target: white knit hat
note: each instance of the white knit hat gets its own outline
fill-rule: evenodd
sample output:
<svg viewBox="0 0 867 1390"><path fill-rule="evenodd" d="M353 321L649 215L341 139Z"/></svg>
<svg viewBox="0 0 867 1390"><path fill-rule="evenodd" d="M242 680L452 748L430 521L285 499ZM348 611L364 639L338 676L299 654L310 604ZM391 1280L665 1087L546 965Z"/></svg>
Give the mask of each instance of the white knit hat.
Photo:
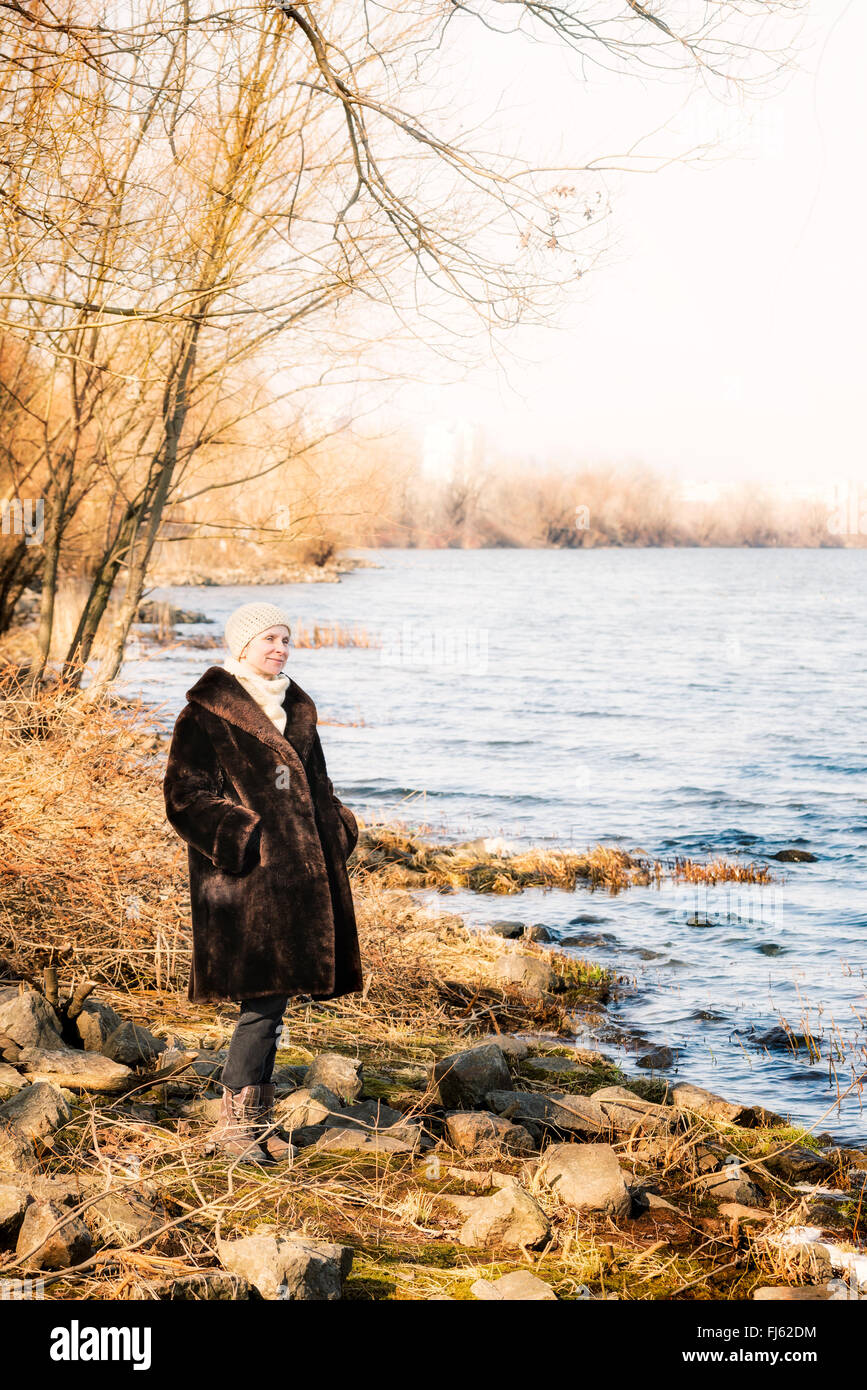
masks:
<svg viewBox="0 0 867 1390"><path fill-rule="evenodd" d="M232 656L239 660L244 649L252 639L272 626L278 624L285 625L291 631L291 625L288 616L284 610L272 604L264 602L255 602L241 606L231 614L225 625L225 642Z"/></svg>

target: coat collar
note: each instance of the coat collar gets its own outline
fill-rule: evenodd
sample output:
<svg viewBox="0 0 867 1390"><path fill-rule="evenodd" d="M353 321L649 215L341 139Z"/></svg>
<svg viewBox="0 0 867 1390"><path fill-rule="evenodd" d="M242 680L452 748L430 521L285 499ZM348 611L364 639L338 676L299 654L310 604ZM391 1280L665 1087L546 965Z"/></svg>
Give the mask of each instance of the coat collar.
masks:
<svg viewBox="0 0 867 1390"><path fill-rule="evenodd" d="M288 745L294 749L303 764L307 758L316 735L317 715L315 703L291 677L282 703L287 712L285 734L281 735L273 723L237 678L222 666L211 665L186 694L186 699L207 709L212 713L249 733L285 757Z"/></svg>

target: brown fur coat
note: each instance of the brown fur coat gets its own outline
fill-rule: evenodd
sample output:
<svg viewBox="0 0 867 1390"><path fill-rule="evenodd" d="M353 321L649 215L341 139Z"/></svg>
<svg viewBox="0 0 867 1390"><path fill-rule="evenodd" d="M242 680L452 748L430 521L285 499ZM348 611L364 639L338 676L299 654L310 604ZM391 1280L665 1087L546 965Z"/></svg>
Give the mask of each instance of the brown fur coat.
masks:
<svg viewBox="0 0 867 1390"><path fill-rule="evenodd" d="M346 861L357 841L358 829L353 813L338 800L327 775L314 702L292 679L283 699L288 718L283 736L238 680L222 666L210 666L187 693L187 704L176 720L163 783L167 820L187 844L194 951L188 993L190 1000L238 1000L278 994L331 998L363 989L356 924Z"/></svg>

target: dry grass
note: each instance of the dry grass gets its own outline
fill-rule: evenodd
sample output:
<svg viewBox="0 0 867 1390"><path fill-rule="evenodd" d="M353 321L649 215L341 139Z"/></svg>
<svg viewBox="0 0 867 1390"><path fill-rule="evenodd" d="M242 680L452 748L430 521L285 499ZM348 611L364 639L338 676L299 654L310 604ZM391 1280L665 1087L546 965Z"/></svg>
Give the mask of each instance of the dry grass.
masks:
<svg viewBox="0 0 867 1390"><path fill-rule="evenodd" d="M142 605L139 611L138 637L149 645L156 645L163 651L175 648L217 649L224 647L222 632L179 635L176 624L203 620L203 615L187 614L168 601L154 600ZM331 647L377 647L381 645L380 639L358 626L350 627L337 623L308 625L297 619L291 625L291 646L303 649L317 649Z"/></svg>
<svg viewBox="0 0 867 1390"><path fill-rule="evenodd" d="M560 1299L613 1296L625 1301L664 1299L747 1299L758 1284L816 1282L828 1276L814 1254L780 1246L777 1239L793 1226L813 1219L810 1201L767 1173L762 1160L750 1160L750 1146L768 1150L774 1135L685 1117L661 1154L648 1154L641 1134L612 1139L623 1167L672 1204L619 1224L592 1214L577 1215L534 1175L522 1179L551 1222L552 1238L543 1251L489 1252L459 1244L457 1222L444 1194L484 1194L493 1185L491 1160L452 1156L447 1148L426 1154L338 1154L301 1150L292 1166L266 1171L203 1156L197 1123L178 1118L181 1086L95 1103L85 1098L41 1158L54 1178L67 1176L76 1186L76 1211L85 1218L103 1191L145 1195L152 1205L154 1228L136 1240L101 1235L96 1253L79 1268L46 1275L48 1298L163 1298L172 1280L219 1269L219 1241L276 1227L351 1245L356 1259L345 1293L349 1299L419 1300L439 1294L469 1300L472 1281L527 1267L551 1284ZM761 1223L719 1215L715 1203L696 1195L694 1179L704 1147L715 1143L729 1147L736 1139L746 1167L765 1185L767 1203ZM378 1064L367 1071L368 1089L389 1080L382 1043ZM25 1270L10 1255L0 1258L0 1278L21 1277ZM499 1155L495 1172L522 1176L521 1161ZM397 1028L387 1053L393 1066L403 1055L404 1034ZM851 1213L841 1211L835 1239L854 1235ZM611 1079L598 1076L582 1082L585 1092ZM187 1092L204 1096L208 1084L197 1079ZM415 1091L415 1109L426 1108L424 1091ZM784 1133L775 1146L780 1150L794 1140Z"/></svg>
<svg viewBox="0 0 867 1390"><path fill-rule="evenodd" d="M296 620L292 627L292 645L299 648L314 649L329 647L381 647L381 639L368 633L366 629L356 626L351 628L337 623L326 624L314 624L311 628Z"/></svg>
<svg viewBox="0 0 867 1390"><path fill-rule="evenodd" d="M34 698L22 689L12 669L0 676L0 733L5 751L0 768L0 875L3 905L0 917L0 977L39 980L44 965L53 960L72 981L89 976L104 990L133 993L137 999L173 998L186 982L191 954L186 848L165 820L162 786L164 743L146 706L54 686ZM333 1002L322 1016L351 1039L362 1025L368 1037L392 1026L397 1016L439 1028L447 1018L457 1033L493 1017L548 1026L562 1019L563 1007L505 1002L498 992L493 1010L481 980L470 986L461 972L461 930L456 937L457 951L442 953L438 968L417 948L401 944L419 925L417 910L407 894L384 906L381 880L361 866L352 872L368 983L366 993Z"/></svg>
<svg viewBox="0 0 867 1390"><path fill-rule="evenodd" d="M51 957L72 974L86 974L110 989L172 991L186 981L190 951L186 849L165 819L162 792L166 723L156 728L151 710L141 704L119 701L110 693L77 692L56 684L31 697L21 686L14 667L0 674L0 733L5 751L0 768L0 873L4 901L0 921L0 967L9 975L32 978ZM379 936L376 892L387 886L465 886L481 892L515 892L534 883L572 889L579 883L618 891L662 871L621 851L598 846L586 855L547 852L502 856L471 849L427 846L397 831L368 831L350 862L372 982L364 1007L385 991L395 1007L417 1012L423 997L455 998L444 969L436 986L425 968L413 984L412 964L391 950L402 934L395 923ZM479 998L465 1009L470 1019L486 1007ZM348 1012L361 1006L350 1001L341 1007ZM406 914L410 920L415 909L407 899Z"/></svg>
<svg viewBox="0 0 867 1390"><path fill-rule="evenodd" d="M598 844L584 853L532 849L516 854L488 850L475 844L446 846L430 844L410 832L390 825L368 829L355 854L359 870L376 873L385 883L410 887L439 887L447 889L469 889L476 892L512 894L537 886L573 891L580 884L592 890L604 889L614 894L632 886L660 885L664 880L715 883L722 881L765 883L776 881L766 866L717 860L705 865L677 858L672 864Z"/></svg>
<svg viewBox="0 0 867 1390"><path fill-rule="evenodd" d="M715 885L720 882L733 882L766 884L779 881L777 877L767 866L753 862L745 864L719 859L702 864L692 860L677 857L668 875L675 880Z"/></svg>
<svg viewBox="0 0 867 1390"><path fill-rule="evenodd" d="M688 1116L661 1153L646 1148L638 1134L612 1139L624 1166L675 1204L616 1226L595 1216L577 1219L549 1190L530 1184L552 1223L552 1242L542 1253L489 1253L461 1246L442 1192L485 1190L491 1161L460 1158L441 1144L435 1155L300 1152L291 1169L263 1171L203 1155L203 1126L188 1107L216 1093L212 1082L193 1075L112 1099L81 1097L68 1123L37 1150L44 1173L73 1182L85 1218L102 1190L144 1192L154 1207L155 1229L134 1241L100 1235L95 1255L80 1268L46 1275L47 1298L164 1298L173 1280L219 1269L218 1240L274 1225L350 1244L356 1253L347 1298L414 1300L440 1295L469 1300L472 1281L530 1266L564 1299L615 1296L624 1300L746 1298L757 1283L798 1281L804 1274L798 1260L741 1223L727 1221L694 1187L701 1146L716 1143L737 1151L767 1193L771 1232L803 1220L809 1204L765 1167L771 1153L805 1138L791 1131L745 1130ZM38 980L49 959L57 963L64 992L87 975L121 1013L196 1046L224 1046L235 1024L233 1007L192 1005L185 996L189 949L185 848L165 821L161 789L164 749L148 711L102 694L93 699L55 686L31 700L9 670L0 679L0 734L3 744L0 832L0 978ZM365 1089L407 1115L437 1118L427 1080L430 1064L482 1032L540 1030L568 1041L574 997L530 997L490 982L489 966L507 946L497 939L468 933L454 914L423 914L404 887L390 883L390 870L414 860L421 872L486 883L484 856L421 847L407 837L375 832L352 870L366 980L364 994L293 1005L278 1065L305 1062L323 1050L340 1050L364 1061ZM510 883L533 874L619 889L642 869L627 856L600 848L589 856L513 856L495 867ZM623 1079L613 1065L594 1065L569 1088L585 1093ZM585 1009L598 1008L605 981L571 961ZM514 1086L543 1092L555 1086L517 1069ZM841 1208L839 1235L856 1235L859 1216ZM22 1276L14 1255L0 1257L0 1279ZM521 1174L519 1160L497 1157L497 1171Z"/></svg>

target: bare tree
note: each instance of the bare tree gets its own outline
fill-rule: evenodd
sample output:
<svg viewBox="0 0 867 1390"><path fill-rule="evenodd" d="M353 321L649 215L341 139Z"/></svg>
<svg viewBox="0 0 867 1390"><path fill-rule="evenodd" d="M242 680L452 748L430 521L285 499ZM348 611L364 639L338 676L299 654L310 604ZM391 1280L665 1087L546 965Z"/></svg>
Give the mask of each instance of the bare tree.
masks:
<svg viewBox="0 0 867 1390"><path fill-rule="evenodd" d="M444 75L464 40L494 31L567 45L582 64L642 72L693 66L710 82L759 81L778 59L760 40L769 11L800 9L800 0L658 0L654 10L630 0L545 4L532 0L415 0L399 7L370 3L246 3L226 12L205 0L133 0L123 12L93 0L2 9L4 162L11 175L2 194L2 327L45 362L45 381L31 404L44 423L42 457L50 519L46 532L38 678L49 653L55 587L71 526L85 499L99 494L108 507L105 540L64 669L72 678L88 658L110 599L120 591L116 622L96 681L110 681L118 671L157 540L174 507L209 485L200 463L218 454L229 402L256 368L271 385L238 413L238 422L296 391L303 365L315 363L314 377L338 349L357 355L368 317L379 334L385 318L411 335L494 333L528 317L545 318L585 270L588 229L599 213L585 170L540 168L464 133ZM276 449L235 482L284 466L292 451Z"/></svg>

